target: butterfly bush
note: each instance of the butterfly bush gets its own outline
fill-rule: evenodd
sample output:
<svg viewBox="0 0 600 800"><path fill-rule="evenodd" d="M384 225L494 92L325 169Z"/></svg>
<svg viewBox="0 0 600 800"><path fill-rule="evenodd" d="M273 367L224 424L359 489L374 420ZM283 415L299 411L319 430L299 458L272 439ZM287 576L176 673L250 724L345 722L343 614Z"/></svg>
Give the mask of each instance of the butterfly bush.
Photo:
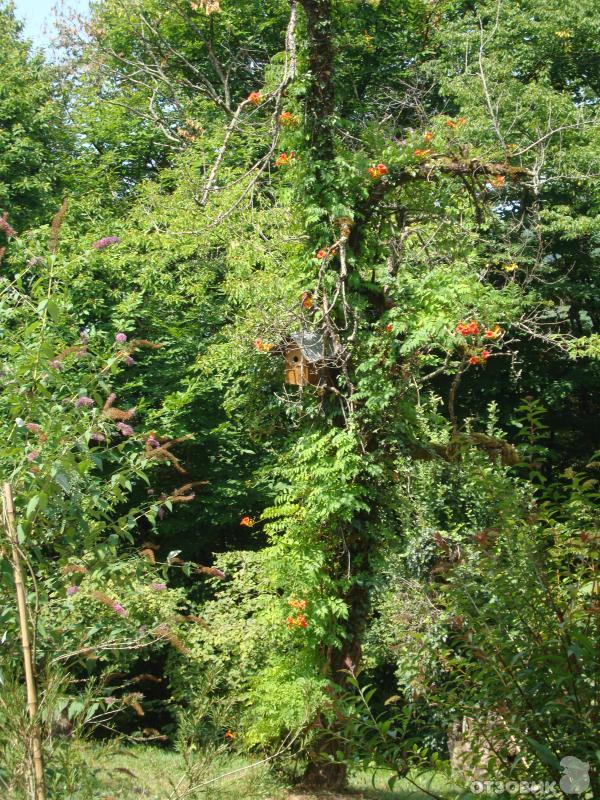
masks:
<svg viewBox="0 0 600 800"><path fill-rule="evenodd" d="M18 241L7 246L23 249L23 275L35 262L36 280L14 285L14 275L0 273L0 315L10 323L11 335L0 337L0 368L2 376L0 399L0 472L10 477L19 527L23 534L24 550L35 578L41 625L36 637L39 657L77 651L86 645L91 626L97 626L90 645L101 646L107 641L134 640L133 659L137 649L154 645L156 636L137 634L141 624L150 632L166 619L174 618L181 594L158 580L161 576L155 564L129 556L132 537L141 518L156 525L157 510L164 501L162 489L136 505L133 500L136 485L149 479L158 464L147 460L145 442L135 440L133 427L107 413L105 404L130 362L115 356L114 343L125 345L127 334L103 332L101 322L83 330L66 286L54 281L46 259L35 260L28 251L35 243ZM17 675L22 667L16 617L5 618L8 645L4 648L2 670L12 668ZM8 575L0 577L0 589L11 597L14 590ZM106 654L105 664L123 663L122 653ZM60 261L53 262L53 270L60 269Z"/></svg>
<svg viewBox="0 0 600 800"><path fill-rule="evenodd" d="M92 246L98 250L102 250L120 242L120 238L116 236L107 236L93 242Z"/></svg>

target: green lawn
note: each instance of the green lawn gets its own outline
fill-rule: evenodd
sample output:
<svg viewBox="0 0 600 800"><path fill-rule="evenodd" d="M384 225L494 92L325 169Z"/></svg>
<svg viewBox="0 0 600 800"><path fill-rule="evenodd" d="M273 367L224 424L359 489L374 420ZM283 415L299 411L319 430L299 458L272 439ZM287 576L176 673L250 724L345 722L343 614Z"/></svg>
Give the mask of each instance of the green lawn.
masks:
<svg viewBox="0 0 600 800"><path fill-rule="evenodd" d="M200 797L212 800L260 800L268 798L281 798L285 796L281 786L264 766L248 769L249 760L226 755L197 753L187 762L179 753L150 747L116 748L110 747L94 747L94 762L96 773L102 786L103 793L98 795L98 800L169 800L193 800ZM227 777L213 780L228 773Z"/></svg>
<svg viewBox="0 0 600 800"><path fill-rule="evenodd" d="M204 800L323 800L334 800L334 796L307 794L286 787L265 765L248 768L251 761L225 752L208 754L197 751L188 761L179 753L150 747L96 746L92 750L92 761L99 787L94 793L98 800L193 800L198 797ZM394 792L387 791L387 777L363 774L353 777L348 797L367 800L424 800L430 796L405 780L396 784ZM437 796L453 800L461 796L460 790L450 784L443 775L429 774L419 778L417 782Z"/></svg>
<svg viewBox="0 0 600 800"><path fill-rule="evenodd" d="M462 793L460 789L449 782L445 775L434 773L428 773L413 777L414 783L406 779L400 780L395 784L393 793L387 789L387 776L358 775L352 781L352 787L365 792L365 796L374 800L424 800L431 797L426 792L419 790L414 784L419 786L437 796L450 800L456 800L461 797Z"/></svg>

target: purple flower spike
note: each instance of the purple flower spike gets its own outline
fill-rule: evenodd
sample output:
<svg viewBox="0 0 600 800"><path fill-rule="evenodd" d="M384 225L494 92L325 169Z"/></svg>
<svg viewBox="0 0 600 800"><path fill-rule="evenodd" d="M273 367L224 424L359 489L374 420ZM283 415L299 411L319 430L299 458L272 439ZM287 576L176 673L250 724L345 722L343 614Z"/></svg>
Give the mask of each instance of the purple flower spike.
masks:
<svg viewBox="0 0 600 800"><path fill-rule="evenodd" d="M91 245L98 250L102 250L120 242L120 238L116 236L107 236L109 237L104 237L98 240Z"/></svg>
<svg viewBox="0 0 600 800"><path fill-rule="evenodd" d="M76 594L79 590L79 587L76 585L71 585L67 587L66 592L67 596L72 596Z"/></svg>
<svg viewBox="0 0 600 800"><path fill-rule="evenodd" d="M134 358L130 356L126 356L123 360L125 364L125 365L130 367L135 365L136 363L135 359Z"/></svg>
<svg viewBox="0 0 600 800"><path fill-rule="evenodd" d="M166 506L162 505L158 508L157 513L157 517L160 521L161 520L163 519L167 511Z"/></svg>
<svg viewBox="0 0 600 800"><path fill-rule="evenodd" d="M154 591L163 591L167 589L167 585L164 583L158 582L154 582L150 584L150 588Z"/></svg>
<svg viewBox="0 0 600 800"><path fill-rule="evenodd" d="M98 443L102 443L106 441L106 438L104 434L97 432L95 432L90 435L90 441L93 441Z"/></svg>
<svg viewBox="0 0 600 800"><path fill-rule="evenodd" d="M29 453L28 453L26 457L27 459L30 463L34 461L38 458L40 454L40 450L35 450Z"/></svg>
<svg viewBox="0 0 600 800"><path fill-rule="evenodd" d="M128 613L120 603L116 602L115 602L112 607L115 612L121 616L126 617L128 617Z"/></svg>
<svg viewBox="0 0 600 800"><path fill-rule="evenodd" d="M75 401L75 408L86 407L91 407L95 405L93 399L87 396L80 396Z"/></svg>
<svg viewBox="0 0 600 800"><path fill-rule="evenodd" d="M120 344L124 344L127 340L128 338L126 334L122 332L120 332L115 335L115 341Z"/></svg>
<svg viewBox="0 0 600 800"><path fill-rule="evenodd" d="M118 422L116 427L122 435L127 437L134 434L134 430L131 426L127 424L122 422Z"/></svg>

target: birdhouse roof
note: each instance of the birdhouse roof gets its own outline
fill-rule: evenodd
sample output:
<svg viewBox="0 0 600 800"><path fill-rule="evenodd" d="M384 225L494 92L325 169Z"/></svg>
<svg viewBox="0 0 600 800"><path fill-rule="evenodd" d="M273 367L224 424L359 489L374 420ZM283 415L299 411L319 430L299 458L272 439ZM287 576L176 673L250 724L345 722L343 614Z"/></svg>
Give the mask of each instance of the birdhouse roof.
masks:
<svg viewBox="0 0 600 800"><path fill-rule="evenodd" d="M325 359L325 347L322 335L313 332L305 331L300 331L291 335L291 339L300 349L303 355L309 363L316 363Z"/></svg>

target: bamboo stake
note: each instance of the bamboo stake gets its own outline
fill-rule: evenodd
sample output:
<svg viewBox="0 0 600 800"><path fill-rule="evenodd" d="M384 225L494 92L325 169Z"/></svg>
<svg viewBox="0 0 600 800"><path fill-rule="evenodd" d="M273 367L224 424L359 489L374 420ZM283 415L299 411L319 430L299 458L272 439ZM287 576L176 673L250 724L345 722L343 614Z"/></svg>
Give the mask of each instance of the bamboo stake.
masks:
<svg viewBox="0 0 600 800"><path fill-rule="evenodd" d="M38 708L37 693L27 615L27 603L17 536L16 519L12 491L10 483L4 483L4 510L5 524L12 549L13 566L18 608L26 684L28 713L32 722L32 743L34 771L34 800L46 800L45 784L40 732L37 722L37 714Z"/></svg>

